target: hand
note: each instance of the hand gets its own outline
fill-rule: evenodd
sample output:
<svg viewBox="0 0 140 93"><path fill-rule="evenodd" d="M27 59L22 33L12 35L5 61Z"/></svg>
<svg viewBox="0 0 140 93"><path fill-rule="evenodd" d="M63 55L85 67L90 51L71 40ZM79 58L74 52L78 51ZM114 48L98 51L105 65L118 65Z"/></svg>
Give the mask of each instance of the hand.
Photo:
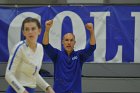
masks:
<svg viewBox="0 0 140 93"><path fill-rule="evenodd" d="M94 30L93 25L92 23L88 23L85 25L86 27L89 31L93 31Z"/></svg>
<svg viewBox="0 0 140 93"><path fill-rule="evenodd" d="M88 23L84 26L90 31L90 45L95 45L96 42L94 32L93 24L92 23Z"/></svg>
<svg viewBox="0 0 140 93"><path fill-rule="evenodd" d="M53 89L49 86L48 88L47 86L47 91L46 89L47 93L55 93Z"/></svg>
<svg viewBox="0 0 140 93"><path fill-rule="evenodd" d="M29 92L25 90L23 93L29 93Z"/></svg>
<svg viewBox="0 0 140 93"><path fill-rule="evenodd" d="M49 20L45 22L46 30L48 30L52 27L53 21L54 20Z"/></svg>

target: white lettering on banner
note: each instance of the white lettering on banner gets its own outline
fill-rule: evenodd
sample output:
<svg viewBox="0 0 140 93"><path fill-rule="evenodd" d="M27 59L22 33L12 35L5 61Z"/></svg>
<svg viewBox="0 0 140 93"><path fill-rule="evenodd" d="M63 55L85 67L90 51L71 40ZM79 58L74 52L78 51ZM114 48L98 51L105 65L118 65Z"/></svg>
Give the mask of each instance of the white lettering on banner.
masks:
<svg viewBox="0 0 140 93"><path fill-rule="evenodd" d="M57 14L54 19L53 27L52 27L49 35L50 41L50 42L54 47L60 49L61 51L61 39L62 27L62 23L65 17L69 17L71 20L73 28L73 32L76 37L76 41L75 50L83 49L85 47L86 41L86 36L85 27L82 20L79 15L78 16L75 12L69 11L64 11L62 12Z"/></svg>
<svg viewBox="0 0 140 93"><path fill-rule="evenodd" d="M62 25L65 18L65 17L69 17L72 23L73 31L76 37L76 41L75 50L78 50L84 48L86 44L86 32L85 27L83 21L79 15L78 16L75 12L69 11L64 11L59 13L54 17L53 21L54 20L53 26L51 29L49 37L50 38L50 42L54 47L59 49L61 50ZM96 49L94 53L94 63L122 63L122 51L123 49L121 44L120 46L119 44L117 53L113 56L115 57L113 58L108 61L107 62L105 58L106 56L106 18L108 16L110 16L110 12L108 11L106 12L90 12L90 17L93 17L94 21L94 25L96 41L97 45ZM33 12L25 12L16 16L13 20L9 26L8 37L8 48L10 52L11 50L16 43L20 41L21 37L21 29L22 21L27 17L34 17L40 20L41 18L41 16ZM137 61L140 60L139 55L140 51L139 46L140 48L140 30L139 32L140 26L140 12L133 12L132 11L131 16L135 18L135 30L134 53L134 62L136 63L140 63L140 62Z"/></svg>
<svg viewBox="0 0 140 93"><path fill-rule="evenodd" d="M106 52L106 17L109 16L110 16L110 12L90 12L90 17L94 17L94 28L95 32L96 42L97 46L95 51L94 54L94 60L95 64L97 62L98 63L102 62L100 63L106 62L105 56Z"/></svg>
<svg viewBox="0 0 140 93"><path fill-rule="evenodd" d="M15 17L11 23L9 27L8 34L8 48L10 53L11 51L11 50L16 43L20 41L21 37L21 29L22 21L27 17L32 17L36 18L40 20L41 19L40 15L37 14L32 12L25 12L23 13L22 13Z"/></svg>
<svg viewBox="0 0 140 93"><path fill-rule="evenodd" d="M131 16L135 17L135 41L134 41L134 61L135 63L140 63L139 59L140 60L139 52L140 53L140 12L133 12L131 13ZM136 61L136 62L135 61Z"/></svg>
<svg viewBox="0 0 140 93"><path fill-rule="evenodd" d="M116 56L111 60L107 61L107 63L122 63L122 45L120 45L119 44L118 49Z"/></svg>

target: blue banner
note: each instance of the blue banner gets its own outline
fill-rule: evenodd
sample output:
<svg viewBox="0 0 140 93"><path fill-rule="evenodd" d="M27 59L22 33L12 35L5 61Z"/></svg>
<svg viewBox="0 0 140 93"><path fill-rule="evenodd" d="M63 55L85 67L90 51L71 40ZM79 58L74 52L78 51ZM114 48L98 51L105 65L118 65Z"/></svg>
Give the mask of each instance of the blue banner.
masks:
<svg viewBox="0 0 140 93"><path fill-rule="evenodd" d="M96 6L52 6L30 7L0 7L0 62L7 62L8 60L9 54L14 45L18 42L23 39L23 37L21 31L21 25L23 20L27 17L34 17L39 19L42 25L42 31L40 36L39 37L38 41L41 42L43 37L45 25L45 21L51 19L55 20L54 21L53 27L51 28L50 35L50 42L55 48L62 49L61 40L64 34L68 32L72 32L74 33L76 37L76 41L75 50L78 50L84 48L89 41L89 31L85 29L84 25L88 22L92 22L94 25L95 34L97 47L93 55L86 61L88 62L99 63L139 63L140 57L139 58L140 52L140 18L140 6L136 5L131 6L127 5L113 5L115 6L107 5L98 5ZM43 61L46 62L50 61L45 54Z"/></svg>

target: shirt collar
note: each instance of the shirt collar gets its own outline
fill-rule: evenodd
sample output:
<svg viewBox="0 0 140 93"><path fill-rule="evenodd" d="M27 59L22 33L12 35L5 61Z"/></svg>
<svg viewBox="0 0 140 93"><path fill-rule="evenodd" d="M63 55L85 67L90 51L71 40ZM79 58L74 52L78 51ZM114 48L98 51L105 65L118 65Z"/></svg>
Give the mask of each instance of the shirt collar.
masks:
<svg viewBox="0 0 140 93"><path fill-rule="evenodd" d="M62 51L68 56L68 52L67 54L66 50ZM74 50L73 50L70 55L71 57L74 53Z"/></svg>

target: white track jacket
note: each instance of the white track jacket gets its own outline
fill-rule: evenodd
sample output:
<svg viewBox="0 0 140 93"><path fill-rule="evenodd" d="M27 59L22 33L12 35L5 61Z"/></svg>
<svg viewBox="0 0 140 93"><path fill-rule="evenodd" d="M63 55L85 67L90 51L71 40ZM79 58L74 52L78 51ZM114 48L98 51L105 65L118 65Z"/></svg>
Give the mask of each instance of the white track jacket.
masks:
<svg viewBox="0 0 140 93"><path fill-rule="evenodd" d="M34 53L26 43L26 39L25 41L20 41L14 48L11 54L10 55L10 56L6 70L6 72L5 77L8 83L14 88L17 93L23 93L25 89L24 87L35 88L36 86L37 85L45 91L48 86L51 86L39 75L39 71L40 69L42 64L43 54L43 48L41 44L37 43L37 47L35 52Z"/></svg>

